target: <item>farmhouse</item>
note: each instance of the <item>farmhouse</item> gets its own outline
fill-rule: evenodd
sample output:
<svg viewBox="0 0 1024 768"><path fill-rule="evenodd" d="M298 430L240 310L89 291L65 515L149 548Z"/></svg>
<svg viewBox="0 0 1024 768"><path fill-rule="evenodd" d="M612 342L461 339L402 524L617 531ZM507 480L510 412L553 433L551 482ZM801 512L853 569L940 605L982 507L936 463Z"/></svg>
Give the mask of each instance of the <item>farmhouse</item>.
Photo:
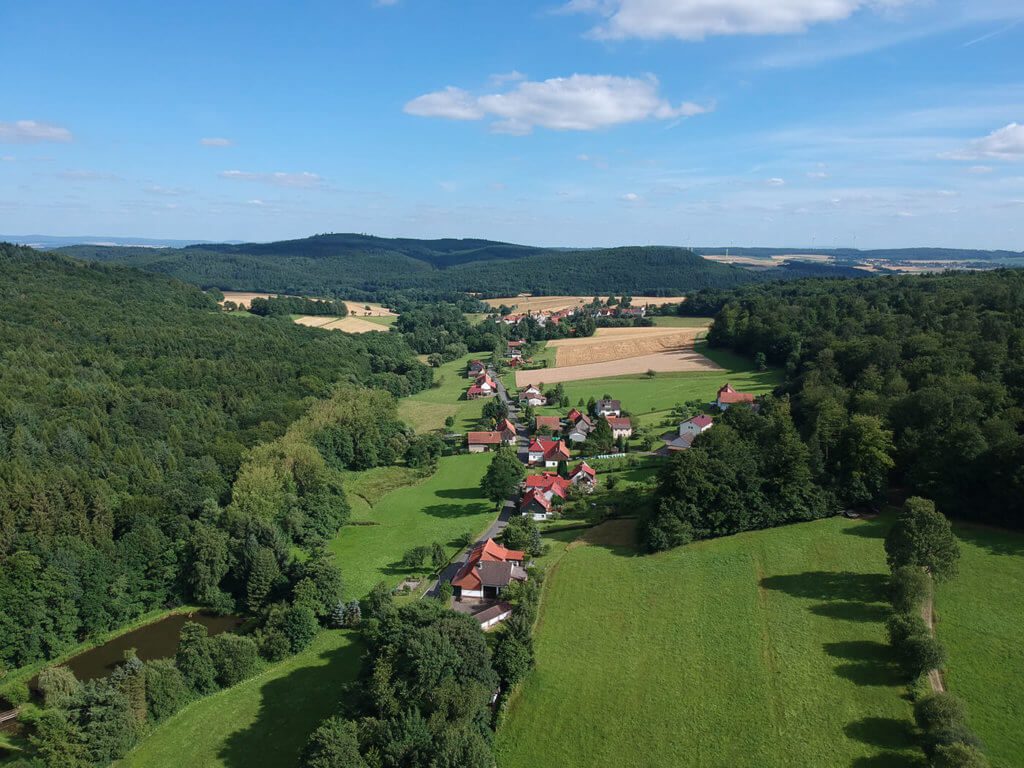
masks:
<svg viewBox="0 0 1024 768"><path fill-rule="evenodd" d="M705 432L712 427L713 421L711 417L704 414L700 414L680 423L678 429L678 433L680 437L688 434L694 436Z"/></svg>
<svg viewBox="0 0 1024 768"><path fill-rule="evenodd" d="M469 363L467 370L467 376L470 378L475 378L486 372L486 366L481 360L474 360Z"/></svg>
<svg viewBox="0 0 1024 768"><path fill-rule="evenodd" d="M545 433L556 434L561 431L561 420L556 416L537 416L535 420L535 431L538 433Z"/></svg>
<svg viewBox="0 0 1024 768"><path fill-rule="evenodd" d="M717 391L716 403L720 410L725 410L732 405L741 403L752 404L756 400L753 394L737 392L728 382Z"/></svg>
<svg viewBox="0 0 1024 768"><path fill-rule="evenodd" d="M554 473L545 472L539 475L529 475L524 482L524 492L520 500L519 510L522 515L530 516L535 520L545 520L550 518L556 498L564 500L572 484L569 480Z"/></svg>
<svg viewBox="0 0 1024 768"><path fill-rule="evenodd" d="M588 493L593 490L597 483L596 472L583 460L569 475L569 482L575 486Z"/></svg>
<svg viewBox="0 0 1024 768"><path fill-rule="evenodd" d="M483 543L476 546L470 554L466 562L452 580L456 598L497 598L505 587L513 581L527 581L527 575L522 566L525 558L525 552L506 549L490 538Z"/></svg>
<svg viewBox="0 0 1024 768"><path fill-rule="evenodd" d="M541 437L532 439L528 449L528 463L532 465L538 465L542 464L546 467L556 467L559 461L567 461L570 457L570 453L564 441Z"/></svg>
<svg viewBox="0 0 1024 768"><path fill-rule="evenodd" d="M530 385L519 393L519 403L525 403L533 407L542 406L547 404L547 400L536 386Z"/></svg>
<svg viewBox="0 0 1024 768"><path fill-rule="evenodd" d="M523 356L522 348L525 343L524 341L509 341L507 345L506 355L505 356L514 360L521 360Z"/></svg>
<svg viewBox="0 0 1024 768"><path fill-rule="evenodd" d="M515 426L507 417L503 421L498 424L496 431L500 433L502 443L508 445L515 445L518 439L518 434Z"/></svg>
<svg viewBox="0 0 1024 768"><path fill-rule="evenodd" d="M495 431L473 431L467 433L467 442L469 453L479 453L495 450L503 443L502 433Z"/></svg>
<svg viewBox="0 0 1024 768"><path fill-rule="evenodd" d="M593 422L586 416L581 414L574 422L570 419L571 424L567 436L570 441L574 443L584 442L594 427Z"/></svg>
<svg viewBox="0 0 1024 768"><path fill-rule="evenodd" d="M497 391L496 382L485 372L477 376L474 384L467 390L467 399L477 399L483 397L487 397L494 396Z"/></svg>
<svg viewBox="0 0 1024 768"><path fill-rule="evenodd" d="M633 431L631 420L625 417L613 417L607 417L608 423L612 430L613 437L616 439L623 438L631 438Z"/></svg>
<svg viewBox="0 0 1024 768"><path fill-rule="evenodd" d="M596 402L594 410L595 415L599 417L621 416L621 403L619 400L603 399Z"/></svg>

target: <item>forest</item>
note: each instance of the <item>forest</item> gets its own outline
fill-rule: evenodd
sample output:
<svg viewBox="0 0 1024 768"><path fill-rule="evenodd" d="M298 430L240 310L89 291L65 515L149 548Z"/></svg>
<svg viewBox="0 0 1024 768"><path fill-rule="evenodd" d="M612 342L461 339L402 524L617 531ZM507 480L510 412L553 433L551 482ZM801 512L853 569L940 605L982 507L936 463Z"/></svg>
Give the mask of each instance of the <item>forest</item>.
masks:
<svg viewBox="0 0 1024 768"><path fill-rule="evenodd" d="M704 260L687 249L672 247L636 247L583 250L540 248L478 240L432 240L390 239L348 234L325 234L299 240L263 244L207 245L160 249L107 246L72 246L61 251L79 258L120 263L171 276L206 288L276 292L394 303L403 300L429 300L464 301L466 292L485 297L511 296L524 292L539 294L606 295L610 292L664 296L683 295L700 289L732 288L749 283L813 276L849 277L859 273L844 267L798 263L773 268L768 274Z"/></svg>
<svg viewBox="0 0 1024 768"><path fill-rule="evenodd" d="M118 266L91 264L3 244L0 254L0 540L0 665L12 668L56 656L87 637L122 625L146 612L191 601L227 609L253 602L252 586L243 578L248 556L261 557L266 570L294 571L290 548L331 534L344 514L344 497L323 491L331 475L322 467L371 466L404 450L405 430L394 418L393 398L427 388L433 376L399 335L320 333L283 320L239 318L219 313L214 298L183 282ZM352 415L303 437L320 445L327 457L294 464L294 475L273 498L238 495L231 490L244 466L247 479L239 488L265 488L268 481L258 470L274 451L287 453L286 431L320 401ZM367 419L378 426L378 439L355 442L344 426L362 433ZM258 444L265 453L248 454Z"/></svg>
<svg viewBox="0 0 1024 768"><path fill-rule="evenodd" d="M656 549L680 543L689 537L777 524L796 512L805 519L849 506L882 504L891 488L898 496L920 496L932 500L942 512L952 517L1020 529L1024 526L1024 271L1001 270L846 281L816 281L748 287L730 295L695 296L694 305L720 308L708 336L711 346L731 349L785 369L785 381L775 394L792 414L770 431L782 441L771 450L791 458L791 474L770 468L772 461L745 465L752 460L743 443L757 442L769 419L780 418L778 405L769 400L757 414L726 413L722 427L745 419L743 429L720 431L719 426L695 441L694 449L673 460L660 481L660 510L648 527L648 546ZM813 504L762 493L762 485L799 476L807 478ZM715 504L694 508L695 482L715 482ZM765 512L761 519L748 519L757 508Z"/></svg>

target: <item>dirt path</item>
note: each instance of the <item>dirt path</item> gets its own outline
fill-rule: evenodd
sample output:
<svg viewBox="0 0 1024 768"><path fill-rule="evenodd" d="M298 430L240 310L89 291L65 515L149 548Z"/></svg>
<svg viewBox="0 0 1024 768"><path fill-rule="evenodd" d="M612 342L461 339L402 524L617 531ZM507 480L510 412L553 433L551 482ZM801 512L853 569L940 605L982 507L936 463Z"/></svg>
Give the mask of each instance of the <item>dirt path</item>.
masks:
<svg viewBox="0 0 1024 768"><path fill-rule="evenodd" d="M934 598L932 590L930 590L928 595L921 608L921 615L927 626L931 635L935 636ZM940 693L944 693L946 690L941 670L937 669L929 670L928 676L929 682L933 692Z"/></svg>

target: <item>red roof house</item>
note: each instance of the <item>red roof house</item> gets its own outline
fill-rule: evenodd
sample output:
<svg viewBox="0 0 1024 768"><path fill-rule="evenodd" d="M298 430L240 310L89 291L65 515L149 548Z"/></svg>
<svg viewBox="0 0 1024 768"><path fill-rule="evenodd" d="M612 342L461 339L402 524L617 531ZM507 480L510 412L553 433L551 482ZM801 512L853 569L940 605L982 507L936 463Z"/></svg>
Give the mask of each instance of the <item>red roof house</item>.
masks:
<svg viewBox="0 0 1024 768"><path fill-rule="evenodd" d="M525 552L506 549L492 539L487 539L484 543L476 546L471 552L466 562L452 580L452 585L458 590L457 597L497 597L501 590L513 580L526 581L527 575L522 566L525 559Z"/></svg>
<svg viewBox="0 0 1024 768"><path fill-rule="evenodd" d="M612 430L613 435L617 440L620 436L628 438L632 436L632 430L631 420L626 417L607 417L607 421Z"/></svg>
<svg viewBox="0 0 1024 768"><path fill-rule="evenodd" d="M752 394L738 392L728 383L718 390L716 401L717 405L721 410L725 410L731 405L743 403L753 403L756 397Z"/></svg>
<svg viewBox="0 0 1024 768"><path fill-rule="evenodd" d="M494 431L475 431L467 433L467 443L469 452L476 453L497 449L502 444L502 433Z"/></svg>
<svg viewBox="0 0 1024 768"><path fill-rule="evenodd" d="M564 441L549 438L539 437L532 440L528 449L528 460L530 464L543 464L549 467L555 467L559 461L570 459L570 453Z"/></svg>
<svg viewBox="0 0 1024 768"><path fill-rule="evenodd" d="M535 428L536 432L540 432L546 429L548 431L553 434L558 433L561 429L561 424L560 419L556 416L537 416L535 420Z"/></svg>
<svg viewBox="0 0 1024 768"><path fill-rule="evenodd" d="M569 482L576 485L592 488L596 483L596 472L583 460L569 475Z"/></svg>

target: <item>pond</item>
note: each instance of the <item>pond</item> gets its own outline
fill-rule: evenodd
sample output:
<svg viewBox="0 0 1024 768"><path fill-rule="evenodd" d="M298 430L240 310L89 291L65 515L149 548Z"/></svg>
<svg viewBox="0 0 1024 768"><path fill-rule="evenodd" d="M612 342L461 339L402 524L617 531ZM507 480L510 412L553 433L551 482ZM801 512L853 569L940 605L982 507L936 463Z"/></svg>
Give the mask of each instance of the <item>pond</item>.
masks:
<svg viewBox="0 0 1024 768"><path fill-rule="evenodd" d="M176 652L181 628L188 620L206 626L211 636L236 629L244 622L241 616L219 615L198 611L191 613L174 614L121 635L102 645L79 654L62 664L71 669L79 680L86 680L106 677L111 674L116 666L123 663L125 650L134 649L141 660L173 657ZM35 689L36 680L32 679L30 686Z"/></svg>

